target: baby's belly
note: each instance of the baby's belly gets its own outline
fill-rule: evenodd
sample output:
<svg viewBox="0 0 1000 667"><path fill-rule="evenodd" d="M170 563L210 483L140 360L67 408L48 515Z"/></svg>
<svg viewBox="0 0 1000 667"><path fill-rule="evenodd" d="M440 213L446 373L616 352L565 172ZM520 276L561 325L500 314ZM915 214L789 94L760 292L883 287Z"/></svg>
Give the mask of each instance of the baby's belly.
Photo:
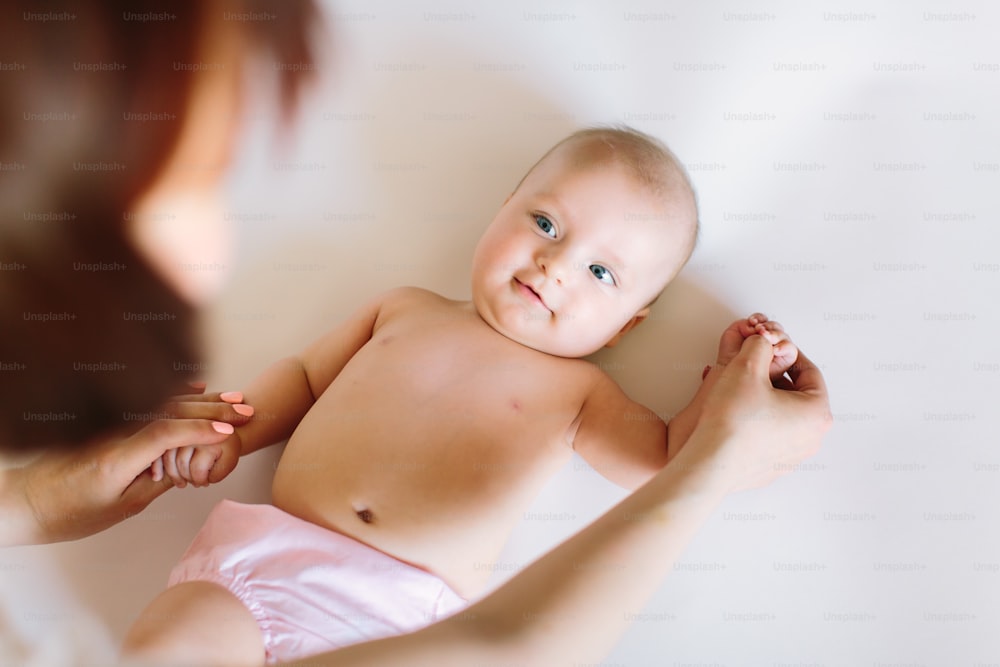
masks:
<svg viewBox="0 0 1000 667"><path fill-rule="evenodd" d="M273 485L273 503L285 511L354 538L399 559L440 576L464 598L476 597L491 576L492 566L511 531L544 482L571 457L570 449L496 441L473 424L443 426L440 432L426 433L393 429L364 419L347 425L306 417L290 440L278 466Z"/></svg>

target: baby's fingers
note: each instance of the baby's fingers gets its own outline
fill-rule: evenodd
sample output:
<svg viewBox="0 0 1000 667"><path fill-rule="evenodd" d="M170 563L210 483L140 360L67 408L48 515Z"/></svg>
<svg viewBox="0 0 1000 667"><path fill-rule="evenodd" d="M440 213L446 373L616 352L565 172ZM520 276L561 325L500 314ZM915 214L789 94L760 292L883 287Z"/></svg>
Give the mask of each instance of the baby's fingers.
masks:
<svg viewBox="0 0 1000 667"><path fill-rule="evenodd" d="M774 353L775 359L783 362L787 362L789 366L796 360L798 353L797 347L790 339L786 338L774 345Z"/></svg>
<svg viewBox="0 0 1000 667"><path fill-rule="evenodd" d="M771 375L772 379L783 376L796 362L798 355L798 349L790 340L784 339L774 346L774 356L771 366Z"/></svg>
<svg viewBox="0 0 1000 667"><path fill-rule="evenodd" d="M192 446L185 446L177 450L176 459L177 469L184 481L193 482L190 469L190 462L196 448Z"/></svg>
<svg viewBox="0 0 1000 667"><path fill-rule="evenodd" d="M744 339L760 331L757 330L758 325L768 322L767 316L761 313L755 313L739 323L739 331Z"/></svg>
<svg viewBox="0 0 1000 667"><path fill-rule="evenodd" d="M216 462L222 454L222 446L203 446L198 447L190 461L189 465L191 480L194 485L199 487L206 486L210 483L210 474Z"/></svg>
<svg viewBox="0 0 1000 667"><path fill-rule="evenodd" d="M165 452L162 456L162 460L164 469L164 473L172 482L177 487L182 488L186 486L186 481L178 470L176 458L178 449L172 449Z"/></svg>
<svg viewBox="0 0 1000 667"><path fill-rule="evenodd" d="M769 321L762 323L757 323L754 327L753 333L760 335L773 344L777 344L780 340L789 339L783 328L778 322Z"/></svg>
<svg viewBox="0 0 1000 667"><path fill-rule="evenodd" d="M770 376L773 381L784 380L784 375L796 362L798 355L798 348L786 337L773 346L774 355L770 369Z"/></svg>

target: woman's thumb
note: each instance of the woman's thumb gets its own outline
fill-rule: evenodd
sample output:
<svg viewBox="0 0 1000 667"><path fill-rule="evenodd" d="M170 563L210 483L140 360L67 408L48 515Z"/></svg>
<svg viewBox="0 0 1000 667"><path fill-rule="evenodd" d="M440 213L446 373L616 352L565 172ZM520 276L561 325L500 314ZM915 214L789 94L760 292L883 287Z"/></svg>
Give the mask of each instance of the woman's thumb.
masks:
<svg viewBox="0 0 1000 667"><path fill-rule="evenodd" d="M770 383L769 376L769 370L773 355L773 346L761 336L756 334L748 337L744 340L740 352L729 365L738 364L745 368L752 374Z"/></svg>

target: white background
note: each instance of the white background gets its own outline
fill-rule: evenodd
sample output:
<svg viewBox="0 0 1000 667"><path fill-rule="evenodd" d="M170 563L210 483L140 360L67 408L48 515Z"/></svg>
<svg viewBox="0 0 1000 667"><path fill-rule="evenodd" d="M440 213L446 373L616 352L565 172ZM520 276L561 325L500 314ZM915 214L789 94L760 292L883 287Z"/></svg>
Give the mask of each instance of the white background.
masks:
<svg viewBox="0 0 1000 667"><path fill-rule="evenodd" d="M1000 453L996 446L1000 354L995 342L998 323L1000 174L1000 7L993 3L575 2L357 2L327 4L328 31L315 87L290 138L275 141L271 110L257 106L230 181L226 216L238 242L226 292L205 318L210 354L205 374L214 389L239 389L272 360L301 348L369 297L388 287L413 283L458 299L469 296L469 259L477 238L522 174L549 145L587 123L625 122L665 140L688 166L699 196L703 232L695 256L643 325L619 349L598 359L629 393L668 418L689 399L726 323L758 309L781 321L827 375L836 421L820 455L767 489L730 497L654 595L605 665L911 666L1000 664ZM82 599L96 606L119 637L154 594L218 497L266 503L277 450L245 458L229 480L211 489L173 491L140 515L101 535L73 544L8 551L2 565L12 572L49 554L61 562ZM511 572L607 508L622 493L576 460L553 481L517 531L499 566Z"/></svg>

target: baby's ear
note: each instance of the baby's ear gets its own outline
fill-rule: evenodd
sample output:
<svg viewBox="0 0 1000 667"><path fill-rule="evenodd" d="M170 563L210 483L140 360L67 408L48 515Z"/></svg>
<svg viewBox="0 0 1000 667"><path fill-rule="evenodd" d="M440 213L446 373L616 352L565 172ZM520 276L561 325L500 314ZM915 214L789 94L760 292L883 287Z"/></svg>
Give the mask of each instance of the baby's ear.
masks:
<svg viewBox="0 0 1000 667"><path fill-rule="evenodd" d="M604 346L610 348L618 344L625 335L627 333L638 325L643 321L648 318L650 311L650 307L645 307L634 315Z"/></svg>

